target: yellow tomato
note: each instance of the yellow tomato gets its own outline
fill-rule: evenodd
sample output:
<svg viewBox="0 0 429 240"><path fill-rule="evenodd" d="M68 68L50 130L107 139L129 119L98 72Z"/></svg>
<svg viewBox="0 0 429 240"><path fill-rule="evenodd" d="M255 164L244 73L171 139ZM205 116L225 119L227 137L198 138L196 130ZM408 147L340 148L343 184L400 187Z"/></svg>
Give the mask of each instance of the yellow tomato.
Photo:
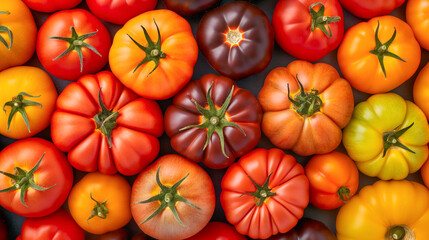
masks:
<svg viewBox="0 0 429 240"><path fill-rule="evenodd" d="M55 107L56 100L58 95L54 84L48 74L39 68L27 66L20 66L10 68L0 72L0 107L6 111L0 111L0 134L12 138L17 139L26 138L34 135L45 129L50 124L50 120ZM28 120L28 125L26 122L26 117Z"/></svg>

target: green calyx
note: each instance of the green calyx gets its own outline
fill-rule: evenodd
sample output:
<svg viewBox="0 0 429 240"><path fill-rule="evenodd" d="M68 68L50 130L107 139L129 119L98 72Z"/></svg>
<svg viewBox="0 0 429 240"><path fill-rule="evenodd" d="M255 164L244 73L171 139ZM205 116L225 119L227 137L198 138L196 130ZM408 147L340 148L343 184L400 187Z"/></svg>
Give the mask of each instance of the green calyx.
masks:
<svg viewBox="0 0 429 240"><path fill-rule="evenodd" d="M231 101L234 90L234 86L232 86L231 90L221 108L216 108L215 104L210 96L213 84L212 83L206 94L206 98L208 106L208 109L204 108L193 99L192 100L198 110L203 116L203 123L196 125L190 125L180 129L180 131L192 128L196 128L207 129L207 136L205 144L203 150L207 147L211 139L214 132L216 132L219 137L221 145L223 155L228 158L229 158L225 151L225 140L223 132L223 127L237 127L245 137L246 135L242 128L238 124L231 122L225 117L226 111Z"/></svg>
<svg viewBox="0 0 429 240"><path fill-rule="evenodd" d="M8 49L9 50L11 49L13 42L13 34L11 30L8 27L4 26L0 26L0 33L2 32L6 32L8 35L11 43L7 44L6 40L0 35L0 42L2 42ZM0 11L0 14L5 14L9 15L11 13L7 11Z"/></svg>
<svg viewBox="0 0 429 240"><path fill-rule="evenodd" d="M161 203L158 209L150 215L147 219L139 224L144 224L162 211L168 207L172 212L176 220L181 226L186 227L181 220L179 216L175 207L177 202L183 202L196 209L201 210L201 209L190 202L190 201L179 195L177 190L180 185L189 175L189 173L173 185L174 186L169 187L162 184L159 177L160 165L157 170L156 177L156 181L160 189L160 193L157 195L150 198L146 200L133 203L136 204L140 204L153 202L158 201Z"/></svg>
<svg viewBox="0 0 429 240"><path fill-rule="evenodd" d="M401 240L405 237L406 233L404 228L401 226L396 226L391 229L390 230L390 234L392 238L392 239L397 240Z"/></svg>
<svg viewBox="0 0 429 240"><path fill-rule="evenodd" d="M404 149L412 153L416 153L410 149L399 141L399 137L401 136L409 129L415 124L413 123L410 124L410 125L405 128L398 130L399 126L394 129L394 130L386 132L383 133L384 146L383 157L385 156L389 148L393 146L399 147Z"/></svg>
<svg viewBox="0 0 429 240"><path fill-rule="evenodd" d="M146 53L146 55L144 59L137 65L133 71L133 73L142 65L151 61L155 62L155 66L148 75L155 71L158 66L159 66L160 60L166 57L166 55L161 49L161 35L157 24L155 20L154 21L155 25L157 29L158 37L158 39L156 43L153 42L148 33L146 29L142 26L140 27L143 29L146 40L148 44L149 45L145 47L143 46L135 40L128 34L127 34L130 39L142 50Z"/></svg>
<svg viewBox="0 0 429 240"><path fill-rule="evenodd" d="M394 40L396 36L396 27L393 34L391 38L385 43L381 43L378 36L379 28L379 22L378 22L375 33L375 40L376 44L375 49L369 52L377 56L381 67L385 77L386 79L386 72L384 64L384 58L385 56L390 57L392 57L401 61L406 62L406 61L401 58L397 55L388 51L388 49L391 44Z"/></svg>
<svg viewBox="0 0 429 240"><path fill-rule="evenodd" d="M337 193L339 197L339 198L343 203L347 203L349 199L350 195L350 189L344 186L342 186L338 189Z"/></svg>
<svg viewBox="0 0 429 240"><path fill-rule="evenodd" d="M265 182L264 185L261 186L256 183L250 176L251 175L247 175L257 189L256 192L252 193L245 193L240 196L240 197L244 195L250 195L255 197L254 201L257 206L259 206L267 199L272 196L276 195L276 193L275 192L271 192L271 190L268 185L269 185L269 181L272 174L272 172L271 172Z"/></svg>
<svg viewBox="0 0 429 240"><path fill-rule="evenodd" d="M79 36L76 32L75 28L72 26L70 29L72 35L70 38L62 37L48 37L48 39L54 39L61 40L65 41L69 43L69 47L62 53L52 60L54 61L64 56L73 51L73 50L77 52L80 60L80 72L84 71L83 70L83 59L82 48L88 48L99 56L102 57L102 56L93 46L89 44L84 42L84 40L98 33L98 30L94 32L89 33Z"/></svg>
<svg viewBox="0 0 429 240"><path fill-rule="evenodd" d="M106 205L107 204L107 200L101 203L96 200L92 197L92 193L90 193L90 198L96 203L94 207L91 211L91 215L87 220L87 222L94 217L96 217L96 216L102 219L106 219L107 215L109 212L109 211Z"/></svg>
<svg viewBox="0 0 429 240"><path fill-rule="evenodd" d="M331 37L332 37L332 32L330 28L329 24L335 22L339 21L342 19L338 16L332 17L325 16L324 13L325 8L323 4L319 2L312 4L309 8L310 14L312 19L311 24L311 28L310 28L312 32L317 28L321 30L326 36ZM320 5L320 9L316 12L313 8L318 5ZM328 31L326 28L327 25Z"/></svg>
<svg viewBox="0 0 429 240"><path fill-rule="evenodd" d="M303 85L301 83L298 78L298 75L295 76L300 87L300 93L295 95L293 99L290 95L289 83L287 86L288 88L288 96L289 100L293 103L294 107L298 114L305 117L309 117L311 116L318 111L319 111L323 103L321 99L318 95L319 94L318 90L314 89L313 89L309 92L305 92Z"/></svg>
<svg viewBox="0 0 429 240"><path fill-rule="evenodd" d="M37 102L27 100L22 97L24 96L34 98L40 97L40 95L38 96L33 96L28 94L24 92L20 92L17 96L12 98L12 101L6 102L3 107L4 112L6 113L6 111L5 107L7 106L11 107L11 110L8 118L7 127L7 132L9 131L10 125L14 115L18 112L21 114L29 132L31 133L28 117L25 110L25 107L30 106L34 106L36 105L41 107L42 109L42 104L41 104Z"/></svg>
<svg viewBox="0 0 429 240"><path fill-rule="evenodd" d="M118 110L114 112L108 109L107 109L102 100L101 95L101 89L100 87L99 94L99 104L101 108L102 111L95 115L93 119L96 123L98 131L99 130L107 137L109 145L109 148L111 148L112 142L111 137L113 129L117 126L116 121L117 118L119 114Z"/></svg>
<svg viewBox="0 0 429 240"><path fill-rule="evenodd" d="M15 167L15 173L13 174L1 171L0 172L2 174L10 178L11 178L11 180L12 186L8 188L0 190L0 193L5 192L20 190L20 198L21 202L24 206L28 207L25 202L25 197L26 193L29 188L32 188L39 191L44 191L50 189L56 185L54 184L53 186L45 188L38 185L34 182L34 172L38 169L43 158L45 154L45 152L40 159L34 167L29 171L24 170L18 167Z"/></svg>

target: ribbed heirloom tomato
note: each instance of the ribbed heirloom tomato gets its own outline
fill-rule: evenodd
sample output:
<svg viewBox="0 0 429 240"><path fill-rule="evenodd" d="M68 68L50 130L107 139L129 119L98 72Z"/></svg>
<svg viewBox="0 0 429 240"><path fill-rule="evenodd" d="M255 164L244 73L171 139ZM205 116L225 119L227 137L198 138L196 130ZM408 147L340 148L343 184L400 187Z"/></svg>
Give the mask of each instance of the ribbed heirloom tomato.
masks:
<svg viewBox="0 0 429 240"><path fill-rule="evenodd" d="M141 98L120 83L118 79L110 72L104 71L94 75L85 75L76 82L72 83L65 88L58 98L57 103L57 109L52 116L51 127L52 140L59 149L68 153L68 159L73 167L79 170L90 172L98 170L105 174L115 174L118 170L121 174L128 175L137 174L157 156L160 148L158 137L163 134L163 117L159 105L154 101Z"/></svg>

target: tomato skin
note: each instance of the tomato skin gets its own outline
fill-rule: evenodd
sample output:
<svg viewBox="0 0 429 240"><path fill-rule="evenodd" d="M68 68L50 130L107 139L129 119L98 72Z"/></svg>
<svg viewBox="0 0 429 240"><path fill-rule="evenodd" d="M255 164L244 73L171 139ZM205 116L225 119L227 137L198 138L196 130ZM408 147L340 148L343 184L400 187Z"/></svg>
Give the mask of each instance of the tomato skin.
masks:
<svg viewBox="0 0 429 240"><path fill-rule="evenodd" d="M61 10L70 9L76 7L80 2L81 4L82 0L66 0L68 1L60 0L22 0L28 7L36 11L49 13L51 12L55 12L59 10Z"/></svg>
<svg viewBox="0 0 429 240"><path fill-rule="evenodd" d="M429 15L429 9L427 0L408 0L406 8L406 20L407 22L413 30L415 36L419 43L421 47L427 50L429 49L429 38L427 37L427 33L429 26L426 20L428 19Z"/></svg>
<svg viewBox="0 0 429 240"><path fill-rule="evenodd" d="M367 22L362 22L355 25L347 31L341 44L338 50L337 58L340 69L345 79L349 81L353 88L363 92L372 94L387 92L397 87L410 78L415 72L419 65L421 57L421 50L419 44L415 38L412 30L408 24L398 18L391 16L374 17ZM377 55L369 52L376 49L375 33L379 23L379 29L378 36L381 43L386 43L393 35L396 29L396 36L393 41L387 49L391 53L395 54L404 60L405 62L395 58L387 56L383 57L385 69L385 75Z"/></svg>
<svg viewBox="0 0 429 240"><path fill-rule="evenodd" d="M128 223L131 219L131 211L129 206L131 191L131 187L127 181L121 175L107 175L97 172L93 172L86 175L77 183L73 187L70 193L68 201L68 205L72 216L80 227L81 227L86 231L95 234L102 234L119 229ZM96 204L95 200L101 203L106 201L106 206L108 210L105 219L95 216L93 218L89 219Z"/></svg>
<svg viewBox="0 0 429 240"><path fill-rule="evenodd" d="M210 8L220 2L220 0L164 0L164 2L167 8L183 16L191 16L201 12Z"/></svg>
<svg viewBox="0 0 429 240"><path fill-rule="evenodd" d="M9 14L6 13L0 14L0 25L9 28L13 35L13 42L9 50L3 43L0 43L0 71L10 67L24 64L32 57L36 46L37 27L31 12L25 4L20 0L10 0L2 2L0 11L9 12ZM6 32L2 31L2 36L8 45L10 45L10 38Z"/></svg>
<svg viewBox="0 0 429 240"><path fill-rule="evenodd" d="M119 1L111 0L88 0L86 1L91 12L100 19L104 21L113 23L123 25L130 19L142 13L147 11L152 10L156 7L158 0L139 0L131 1L123 0Z"/></svg>
<svg viewBox="0 0 429 240"><path fill-rule="evenodd" d="M429 86L428 88L429 80L429 64L426 64L424 68L420 71L414 83L413 88L413 98L416 105L420 107L420 109L424 112L425 116L429 119L429 103L428 105L429 97Z"/></svg>
<svg viewBox="0 0 429 240"><path fill-rule="evenodd" d="M40 28L37 38L37 45L36 49L39 60L45 69L50 73L56 77L65 80L76 81L81 75L98 72L107 64L109 51L111 44L111 40L109 32L102 22L89 12L82 9L73 9L71 10L64 10L53 14L49 16ZM63 37L68 38L72 37L71 27L73 26L79 36L86 34L97 32L96 34L85 39L83 42L90 45L96 49L101 56L88 48L84 47L81 48L83 57L83 67L81 72L81 65L79 56L77 51L72 51L60 58L53 60L69 48L70 45L67 41L55 39L48 39L51 37Z"/></svg>
<svg viewBox="0 0 429 240"><path fill-rule="evenodd" d="M211 66L221 75L237 80L253 74L259 73L266 68L271 60L274 44L274 33L272 27L268 18L262 10L248 2L240 1L228 3L210 11L204 15L199 24L196 35L199 48ZM227 40L227 35L230 30L238 30L242 35L242 39L237 44L231 45Z"/></svg>
<svg viewBox="0 0 429 240"><path fill-rule="evenodd" d="M20 92L24 92L33 96L40 96L33 98L24 96L24 99L37 102L43 105L42 107L37 105L33 106L28 106L24 108L28 118L30 130L30 133L20 112L15 114L11 122L9 132L7 129L8 118L13 107L8 106L4 107L7 112L0 114L0 134L10 138L19 139L30 137L35 135L49 126L52 114L55 109L55 103L58 95L54 84L49 75L39 68L28 66L18 66L9 68L0 72L0 104L2 108L5 103L11 101L13 97L16 97Z"/></svg>
<svg viewBox="0 0 429 240"><path fill-rule="evenodd" d="M0 205L6 209L19 215L25 217L42 217L50 214L59 209L66 199L73 183L73 171L67 160L65 155L55 147L52 143L40 138L29 138L15 142L9 145L0 152L0 170L5 172L14 174L14 168L19 167L24 170L28 171L34 167L43 155L45 153L39 167L34 173L35 183L40 186L45 187L53 187L44 191L38 191L30 187L26 193L25 202L28 206L23 205L20 200L20 191L12 191L0 193ZM12 186L11 179L2 174L0 177L0 189L8 188Z"/></svg>
<svg viewBox="0 0 429 240"><path fill-rule="evenodd" d="M341 142L342 135L340 130L346 126L350 119L353 111L354 103L352 90L348 82L340 77L336 69L329 65L324 63L320 63L312 64L308 62L300 60L292 61L287 67L279 67L271 71L267 76L265 80L264 85L259 93L258 98L264 112L262 122L262 131L275 146L284 149L291 149L296 153L303 156L315 154L323 154L333 151ZM291 98L296 98L300 92L300 88L297 80L297 76L307 93L313 89L318 90L318 95L322 103L319 110L310 116L303 117L297 110L293 103L288 98L288 85L289 85ZM314 132L312 129L318 129Z"/></svg>
<svg viewBox="0 0 429 240"><path fill-rule="evenodd" d="M85 240L85 233L83 229L79 227L67 211L61 208L53 213L47 216L40 218L27 218L24 222L22 226L20 238L22 240L50 240L54 239L69 240Z"/></svg>
<svg viewBox="0 0 429 240"><path fill-rule="evenodd" d="M213 214L215 207L215 194L213 184L208 174L199 166L195 163L179 155L170 154L161 157L142 171L137 178L132 186L131 201L131 209L134 220L145 234L157 239L182 239L190 237L197 233L207 225ZM159 208L160 201L147 203L135 204L134 203L148 199L160 193L160 188L156 182L156 173L159 167L159 174L160 182L166 186L171 187L189 173L188 177L179 185L178 191L179 195L201 209L197 209L180 201L176 202L175 208L181 220L186 227L185 228L177 222L169 208L164 209L163 211L145 223L140 224Z"/></svg>
<svg viewBox="0 0 429 240"><path fill-rule="evenodd" d="M358 17L368 19L377 16L387 15L400 6L406 1L404 0L392 0L388 1L382 0L339 0L342 6L354 15Z"/></svg>
<svg viewBox="0 0 429 240"><path fill-rule="evenodd" d="M273 16L273 24L276 40L283 50L296 58L314 62L319 60L338 47L343 37L344 31L344 21L343 12L338 0L326 0L322 1L314 0L280 0L276 5ZM325 8L325 12L324 16L331 17L340 17L340 20L329 24L325 27L329 33L328 25L332 32L332 36L328 37L321 29L316 28L311 32L311 25L312 19L309 8L313 3L321 2ZM316 10L316 6L312 9Z"/></svg>
<svg viewBox="0 0 429 240"><path fill-rule="evenodd" d="M269 240L337 240L336 236L335 236L325 224L319 221L313 219L307 218L303 218L299 220L297 225L291 230L286 233L280 234L275 235L269 238Z"/></svg>
<svg viewBox="0 0 429 240"><path fill-rule="evenodd" d="M160 107L155 101L141 98L120 83L118 79L110 72L104 71L94 75L84 75L77 82L69 84L61 93L57 101L57 109L54 113L51 122L51 130L52 140L59 149L68 153L68 159L73 167L79 170L88 172L99 171L105 174L114 174L119 171L123 175L135 175L157 157L160 147L158 138L163 134L163 117ZM94 117L101 112L98 97L100 89L103 102L106 107L113 112L118 110L119 114L116 120L116 126L111 132L112 147L109 148L108 139L97 127Z"/></svg>
<svg viewBox="0 0 429 240"><path fill-rule="evenodd" d="M145 12L135 17L128 21L115 35L109 55L109 63L112 71L119 80L126 86L141 96L146 98L160 100L169 98L175 95L191 78L193 73L193 69L198 57L198 47L194 37L189 23L183 18L170 10L162 9ZM165 58L160 58L158 67L151 73L155 66L153 61L147 62L136 68L146 56L146 53L135 44L131 38L135 39L139 44L145 47L148 46L142 26L147 30L150 37L153 42L158 42L158 33L154 20L158 26L161 37L161 47L160 51L166 55Z"/></svg>
<svg viewBox="0 0 429 240"><path fill-rule="evenodd" d="M205 228L195 235L187 239L188 240L246 240L246 237L240 234L236 231L234 227L226 223L220 222L210 222Z"/></svg>
<svg viewBox="0 0 429 240"><path fill-rule="evenodd" d="M304 169L301 165L297 163L294 157L286 154L279 149L274 148L269 150L263 149L256 149L242 157L235 163L230 166L224 176L221 183L222 190L220 198L221 204L228 222L234 225L236 229L240 234L247 235L252 238L265 239L273 235L286 232L293 228L301 217L309 202L309 185L307 177L304 174ZM254 193L257 189L250 179L250 176L260 187L264 184L271 173L271 177L268 186L275 195L268 198L259 206L255 203L256 198L246 193ZM274 222L276 227L272 228Z"/></svg>
<svg viewBox="0 0 429 240"><path fill-rule="evenodd" d="M359 183L359 172L354 162L345 154L338 152L333 152L325 154L313 156L305 167L305 172L310 184L310 203L316 207L325 210L331 210L340 207L356 193ZM341 187L345 187L350 191L348 197L344 196L344 201L341 200L338 191Z"/></svg>
<svg viewBox="0 0 429 240"><path fill-rule="evenodd" d="M260 124L262 117L262 110L258 102L254 96L250 91L240 88L231 79L213 74L207 74L199 80L190 82L184 89L177 94L173 100L173 104L166 110L165 117L165 129L168 136L171 137L171 144L174 150L191 160L203 163L210 168L219 169L227 167L233 163L236 158L241 156L252 150L258 143L261 135ZM228 157L223 154L218 133L214 132L206 148L203 147L207 139L207 128L191 128L187 130L181 131L182 128L191 125L197 125L201 124L204 117L197 109L192 99L196 101L203 107L208 108L206 95L210 88L212 85L211 96L215 105L219 107L223 105L232 87L234 88L230 104L226 110L226 119L230 122L236 123L244 131L244 135L237 127L227 127L223 128L225 143L225 151Z"/></svg>

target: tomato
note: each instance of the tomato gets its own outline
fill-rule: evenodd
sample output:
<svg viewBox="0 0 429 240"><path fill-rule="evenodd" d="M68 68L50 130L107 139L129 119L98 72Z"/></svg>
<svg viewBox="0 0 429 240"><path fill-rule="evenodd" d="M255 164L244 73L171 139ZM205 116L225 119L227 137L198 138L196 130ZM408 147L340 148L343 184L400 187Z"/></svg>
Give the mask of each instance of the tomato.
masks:
<svg viewBox="0 0 429 240"><path fill-rule="evenodd" d="M220 201L226 217L229 222L234 225L237 231L241 234L249 235L252 238L265 239L280 232L285 233L294 227L303 215L304 210L307 206L309 202L309 186L307 177L304 174L304 169L301 165L297 163L294 157L286 154L279 149L256 149L242 157L235 163L230 166L224 176L221 183L222 191L220 197Z"/></svg>
<svg viewBox="0 0 429 240"><path fill-rule="evenodd" d="M131 187L127 181L121 175L106 175L98 172L94 172L86 175L77 183L73 186L68 199L68 207L73 218L77 223L81 227L87 232L95 234L102 234L119 229L127 224L131 219L130 201Z"/></svg>
<svg viewBox="0 0 429 240"><path fill-rule="evenodd" d="M236 231L234 227L226 223L220 222L211 222L197 234L192 237L187 239L188 240L246 240L246 237L240 234Z"/></svg>
<svg viewBox="0 0 429 240"><path fill-rule="evenodd" d="M429 185L429 161L426 161L423 165L421 169L421 174L423 181L423 182L426 186L427 188Z"/></svg>
<svg viewBox="0 0 429 240"><path fill-rule="evenodd" d="M213 74L204 75L200 80L190 82L182 91L177 94L173 100L173 105L169 106L165 114L165 127L167 135L171 137L171 144L174 150L191 160L198 162L203 162L206 166L216 169L224 168L233 163L236 158L245 154L254 148L259 141L261 135L260 124L262 117L262 110L258 102L254 96L250 91L239 88L231 79Z"/></svg>
<svg viewBox="0 0 429 240"><path fill-rule="evenodd" d="M354 15L361 18L366 18L368 19L377 16L387 15L400 6L406 1L404 0L387 0L389 1L383 0L339 0L342 6Z"/></svg>
<svg viewBox="0 0 429 240"><path fill-rule="evenodd" d="M375 177L376 176L384 180L393 179L397 180L406 178L409 173L413 173L419 170L423 164L428 158L429 128L427 120L423 112L413 103L404 99L399 95L391 93L373 95L365 101L358 104L355 108L352 119L343 132L343 144L349 156L356 162L357 166L361 172L369 176Z"/></svg>
<svg viewBox="0 0 429 240"><path fill-rule="evenodd" d="M104 71L94 75L85 75L76 82L69 84L61 93L57 101L57 109L52 116L51 125L51 133L54 144L61 150L68 153L68 159L73 167L81 171L92 172L98 169L101 173L113 174L118 171L125 175L135 175L157 157L160 147L158 138L163 134L163 117L159 105L154 101L140 98L130 90L124 87L111 72Z"/></svg>
<svg viewBox="0 0 429 240"><path fill-rule="evenodd" d="M312 64L308 62L298 60L290 63L286 68L280 67L272 70L265 79L264 85L258 95L258 99L264 111L262 122L262 130L274 145L283 149L291 149L297 154L306 156L314 154L321 154L333 151L341 143L341 129L346 126L352 115L354 103L352 90L347 81L341 78L335 68L325 63Z"/></svg>
<svg viewBox="0 0 429 240"><path fill-rule="evenodd" d="M129 237L127 229L123 228L122 228L103 234L96 238L96 240L128 240L129 238Z"/></svg>
<svg viewBox="0 0 429 240"><path fill-rule="evenodd" d="M313 156L305 167L305 172L310 184L310 203L316 207L325 210L331 210L340 207L345 203L356 193L359 183L359 172L354 162L345 154L338 152L331 152L326 154Z"/></svg>
<svg viewBox="0 0 429 240"><path fill-rule="evenodd" d="M55 12L61 10L70 9L76 7L80 2L81 4L82 0L34 0L22 0L28 7L36 11L43 12L48 12L46 13Z"/></svg>
<svg viewBox="0 0 429 240"><path fill-rule="evenodd" d="M190 237L197 233L207 225L213 214L215 206L215 194L213 184L208 174L200 167L196 164L178 155L164 155L142 171L133 184L131 196L131 209L134 220L145 234L157 239L182 239Z"/></svg>
<svg viewBox="0 0 429 240"><path fill-rule="evenodd" d="M273 24L276 40L283 50L297 58L309 61L318 61L330 52L338 47L342 39L344 32L344 21L343 12L338 0L325 0L321 1L315 0L280 0L276 5L273 16Z"/></svg>
<svg viewBox="0 0 429 240"><path fill-rule="evenodd" d="M360 91L373 94L387 92L397 87L410 78L415 72L419 66L421 53L420 46L415 38L412 30L407 23L393 16L384 16L373 18L367 22L362 22L355 25L347 31L339 48L337 57L339 66L343 75L350 83L354 88Z"/></svg>
<svg viewBox="0 0 429 240"><path fill-rule="evenodd" d="M338 240L335 236L329 229L325 224L319 221L308 218L303 218L299 220L297 225L291 230L286 233L282 234L278 234L269 238L269 240Z"/></svg>
<svg viewBox="0 0 429 240"><path fill-rule="evenodd" d="M429 0L408 0L406 8L406 18L407 22L413 30L414 35L420 44L421 47L429 51L429 39L427 35L429 28L429 24L427 20L429 17ZM401 1L404 2L404 0Z"/></svg>
<svg viewBox="0 0 429 240"><path fill-rule="evenodd" d="M69 240L85 240L85 233L83 229L79 227L70 215L66 210L60 208L60 209L53 213L47 216L39 218L26 218L22 226L21 232L20 239L25 240L50 240L54 239Z"/></svg>
<svg viewBox="0 0 429 240"><path fill-rule="evenodd" d="M97 72L105 66L108 60L108 55L111 44L111 40L110 35L107 29L97 18L87 11L82 9L75 9L71 10L64 10L53 14L49 16L40 28L37 38L37 45L36 49L39 60L45 69L54 76L61 79L74 81L84 74L93 73Z"/></svg>
<svg viewBox="0 0 429 240"><path fill-rule="evenodd" d="M198 47L194 38L191 27L186 20L170 10L161 9L146 12L128 21L115 35L109 55L109 62L112 71L124 85L131 89L142 97L153 99L166 99L175 95L191 78L193 73L193 69L198 56Z"/></svg>
<svg viewBox="0 0 429 240"><path fill-rule="evenodd" d="M183 16L191 16L201 12L208 9L212 7L220 2L220 0L164 0L164 2L167 8Z"/></svg>
<svg viewBox="0 0 429 240"><path fill-rule="evenodd" d="M100 19L104 21L122 25L132 18L140 14L153 9L156 7L158 0L136 0L132 1L122 0L119 1L115 0L85 0L91 12Z"/></svg>
<svg viewBox="0 0 429 240"><path fill-rule="evenodd" d="M274 44L274 34L272 27L268 18L262 10L252 4L242 1L238 1L225 4L205 14L198 25L196 36L199 48L211 66L219 73L224 76L237 80L253 74L259 73L266 68L271 60Z"/></svg>
<svg viewBox="0 0 429 240"><path fill-rule="evenodd" d="M21 0L8 0L2 2L0 6L0 33L1 31L0 40L0 71L10 67L24 64L32 57L35 50L35 45L37 33L37 27L30 10L28 8Z"/></svg>
<svg viewBox="0 0 429 240"><path fill-rule="evenodd" d="M19 139L33 136L48 127L52 114L55 109L55 103L58 95L54 84L48 74L39 68L27 66L19 66L7 69L0 72L0 106L4 109L5 113L0 114L0 134L10 138Z"/></svg>
<svg viewBox="0 0 429 240"><path fill-rule="evenodd" d="M421 109L424 113L427 119L428 118L429 120L429 103L428 105L429 99L429 64L426 64L424 68L420 71L414 83L413 88L413 97L414 101Z"/></svg>
<svg viewBox="0 0 429 240"><path fill-rule="evenodd" d="M0 205L9 211L25 217L40 217L48 215L59 209L66 199L73 183L73 172L64 154L57 149L52 143L40 138L28 138L16 142L9 145L0 152L0 190Z"/></svg>
<svg viewBox="0 0 429 240"><path fill-rule="evenodd" d="M353 240L372 239L376 240L393 239L400 239L404 240L413 239L418 240L429 239L429 233L428 229L429 221L429 190L419 183L403 180L401 181L379 181L372 185L366 186L360 190L359 194L355 196L345 205L340 210L337 216L336 222L337 236L338 240Z"/></svg>

